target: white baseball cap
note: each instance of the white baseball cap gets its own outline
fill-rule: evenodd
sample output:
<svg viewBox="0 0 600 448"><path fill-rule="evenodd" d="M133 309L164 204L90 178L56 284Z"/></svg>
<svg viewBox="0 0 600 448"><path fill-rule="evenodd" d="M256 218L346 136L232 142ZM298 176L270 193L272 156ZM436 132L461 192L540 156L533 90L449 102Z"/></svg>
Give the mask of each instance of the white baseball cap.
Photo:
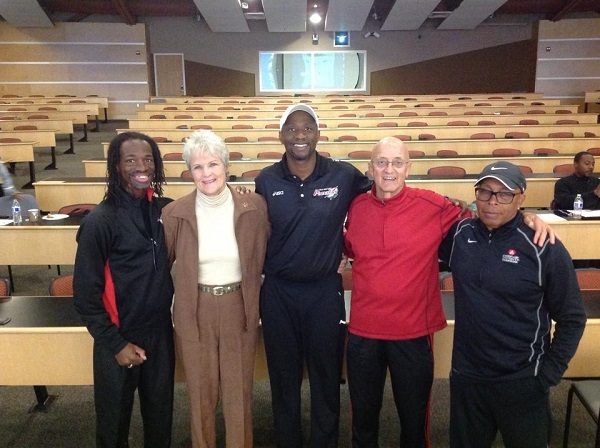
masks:
<svg viewBox="0 0 600 448"><path fill-rule="evenodd" d="M303 111L309 114L314 120L318 128L319 125L318 118L315 111L308 105L304 103L298 103L300 104L291 105L286 109L282 116L280 120L280 131L286 122L289 116L293 113L297 111Z"/></svg>

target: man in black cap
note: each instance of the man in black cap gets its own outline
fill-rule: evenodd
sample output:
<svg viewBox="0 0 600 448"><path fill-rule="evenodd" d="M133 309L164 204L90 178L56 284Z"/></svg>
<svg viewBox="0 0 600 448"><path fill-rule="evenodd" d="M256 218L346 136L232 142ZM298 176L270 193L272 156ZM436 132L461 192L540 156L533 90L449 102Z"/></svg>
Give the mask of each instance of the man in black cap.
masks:
<svg viewBox="0 0 600 448"><path fill-rule="evenodd" d="M583 333L586 319L581 296L571 258L561 241L539 247L533 243L533 230L524 224L522 214L519 209L525 198L526 181L518 167L508 162L496 162L486 167L476 181L475 190L479 218L468 218L455 224L440 246L440 256L451 267L455 289L455 326L450 384L451 392L450 447L479 448L491 447L497 432L501 433L506 447L545 448L549 445L550 424L549 389L560 381ZM551 321L555 321L555 332L551 338Z"/></svg>

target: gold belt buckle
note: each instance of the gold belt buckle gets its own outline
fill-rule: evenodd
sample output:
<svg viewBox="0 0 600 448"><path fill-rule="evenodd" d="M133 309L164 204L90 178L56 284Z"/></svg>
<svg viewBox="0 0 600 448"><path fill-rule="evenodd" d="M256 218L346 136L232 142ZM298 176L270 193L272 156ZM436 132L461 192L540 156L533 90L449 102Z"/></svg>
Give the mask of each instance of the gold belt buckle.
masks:
<svg viewBox="0 0 600 448"><path fill-rule="evenodd" d="M224 294L224 287L222 286L215 286L217 287L213 287L213 292L212 290L213 295L218 296L220 296Z"/></svg>

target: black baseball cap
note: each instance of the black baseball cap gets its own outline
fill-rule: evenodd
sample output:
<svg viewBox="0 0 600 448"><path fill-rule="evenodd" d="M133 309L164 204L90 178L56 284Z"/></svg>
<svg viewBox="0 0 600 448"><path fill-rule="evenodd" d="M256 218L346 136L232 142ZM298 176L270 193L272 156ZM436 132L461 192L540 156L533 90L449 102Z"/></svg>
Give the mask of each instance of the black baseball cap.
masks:
<svg viewBox="0 0 600 448"><path fill-rule="evenodd" d="M499 161L494 163L487 165L478 177L477 181L474 183L477 185L486 178L492 178L498 180L507 188L512 190L519 188L523 194L526 188L526 180L524 175L521 171L519 167L509 162L503 161Z"/></svg>

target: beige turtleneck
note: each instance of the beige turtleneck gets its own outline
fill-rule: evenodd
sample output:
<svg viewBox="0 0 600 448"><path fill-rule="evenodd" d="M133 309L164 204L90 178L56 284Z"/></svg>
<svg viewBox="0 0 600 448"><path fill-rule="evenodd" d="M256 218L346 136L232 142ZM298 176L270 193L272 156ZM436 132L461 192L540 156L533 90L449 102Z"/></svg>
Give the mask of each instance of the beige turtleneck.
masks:
<svg viewBox="0 0 600 448"><path fill-rule="evenodd" d="M198 283L206 285L223 285L241 281L241 268L237 243L234 230L234 203L230 189L225 187L223 191L215 196L208 196L197 190L195 207L198 230L199 251L198 256L199 270Z"/></svg>

